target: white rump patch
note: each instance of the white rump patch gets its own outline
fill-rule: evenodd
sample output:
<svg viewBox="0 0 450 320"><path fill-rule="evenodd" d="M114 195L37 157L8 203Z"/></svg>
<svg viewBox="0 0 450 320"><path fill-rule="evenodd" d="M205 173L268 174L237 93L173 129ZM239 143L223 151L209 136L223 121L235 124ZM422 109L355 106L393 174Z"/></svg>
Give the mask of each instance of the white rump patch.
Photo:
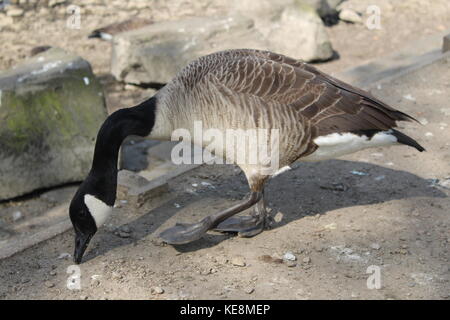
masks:
<svg viewBox="0 0 450 320"><path fill-rule="evenodd" d="M283 173L292 169L290 166L285 166L281 168L272 175L272 177L274 177Z"/></svg>
<svg viewBox="0 0 450 320"><path fill-rule="evenodd" d="M100 38L104 40L110 41L114 38L113 37L111 34L100 32Z"/></svg>
<svg viewBox="0 0 450 320"><path fill-rule="evenodd" d="M97 228L101 227L106 221L109 216L111 215L112 211L112 207L111 207L107 205L103 202L95 197L89 194L85 194L84 201L91 214L95 221Z"/></svg>
<svg viewBox="0 0 450 320"><path fill-rule="evenodd" d="M397 143L397 138L391 134L392 130L376 133L371 139L364 135L360 136L353 133L335 133L324 136L320 136L314 139L314 143L318 145L319 148L311 154L301 159L301 161L316 161L334 158L362 150L368 148L384 146L395 144Z"/></svg>

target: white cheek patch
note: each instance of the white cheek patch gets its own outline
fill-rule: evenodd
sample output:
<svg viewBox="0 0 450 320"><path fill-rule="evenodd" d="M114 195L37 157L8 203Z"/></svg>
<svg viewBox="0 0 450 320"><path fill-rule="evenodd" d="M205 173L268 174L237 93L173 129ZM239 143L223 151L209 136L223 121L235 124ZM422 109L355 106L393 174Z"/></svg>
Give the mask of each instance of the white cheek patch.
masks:
<svg viewBox="0 0 450 320"><path fill-rule="evenodd" d="M303 161L316 161L329 159L341 156L368 148L384 146L395 144L397 143L397 138L391 134L391 131L384 131L376 134L370 139L366 136L361 136L351 133L335 133L324 136L317 137L314 142L319 148L314 152L306 157L301 159Z"/></svg>
<svg viewBox="0 0 450 320"><path fill-rule="evenodd" d="M112 207L111 207L107 205L103 202L95 197L87 193L84 197L84 201L91 214L95 221L97 228L101 227L106 221L111 214L112 212Z"/></svg>

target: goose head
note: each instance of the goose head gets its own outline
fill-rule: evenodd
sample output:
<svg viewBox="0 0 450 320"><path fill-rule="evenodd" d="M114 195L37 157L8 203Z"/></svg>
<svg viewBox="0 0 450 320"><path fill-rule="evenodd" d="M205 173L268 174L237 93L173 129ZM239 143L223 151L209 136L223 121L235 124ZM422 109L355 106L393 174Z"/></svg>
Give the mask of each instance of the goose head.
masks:
<svg viewBox="0 0 450 320"><path fill-rule="evenodd" d="M88 177L78 190L71 202L69 209L70 218L74 228L75 236L74 263L80 263L89 243L97 231L106 221L112 212L112 205L108 205L104 200L101 200L101 196L96 196L87 191L90 186L91 177ZM115 190L111 190L110 193L115 192Z"/></svg>
<svg viewBox="0 0 450 320"><path fill-rule="evenodd" d="M116 197L118 171L117 166L119 149L124 139L130 135L135 135L145 137L149 135L153 127L155 120L156 97L152 97L137 106L116 111L107 118L98 132L91 169L87 177L80 186L72 200L69 209L70 218L74 228L75 236L74 263L80 263L90 241L97 231L106 221L111 214Z"/></svg>

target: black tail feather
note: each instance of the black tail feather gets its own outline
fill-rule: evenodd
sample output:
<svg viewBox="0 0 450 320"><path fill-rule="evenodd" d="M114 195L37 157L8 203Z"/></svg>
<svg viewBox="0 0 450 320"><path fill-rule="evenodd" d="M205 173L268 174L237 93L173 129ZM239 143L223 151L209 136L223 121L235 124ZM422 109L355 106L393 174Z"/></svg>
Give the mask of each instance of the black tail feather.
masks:
<svg viewBox="0 0 450 320"><path fill-rule="evenodd" d="M90 35L89 33L88 38L101 38L101 31L97 30L94 30Z"/></svg>
<svg viewBox="0 0 450 320"><path fill-rule="evenodd" d="M419 152L427 151L413 139L409 137L401 132L394 129L391 129L392 133L391 134L396 137L399 143L407 145L416 148Z"/></svg>

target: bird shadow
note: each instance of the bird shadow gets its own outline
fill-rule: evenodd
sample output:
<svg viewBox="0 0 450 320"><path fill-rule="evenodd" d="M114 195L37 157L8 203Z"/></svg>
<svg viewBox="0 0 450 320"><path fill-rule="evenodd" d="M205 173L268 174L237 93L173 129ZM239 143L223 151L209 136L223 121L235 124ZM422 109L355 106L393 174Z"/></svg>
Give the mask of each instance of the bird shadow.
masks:
<svg viewBox="0 0 450 320"><path fill-rule="evenodd" d="M283 218L274 224L271 228L280 228L294 221L307 216L322 215L334 210L356 206L372 205L389 201L419 197L446 198L447 194L436 188L431 186L431 181L405 171L392 169L369 163L340 160L330 160L317 163L299 163L291 170L270 180L266 185L266 199L272 214L281 213ZM222 203L230 199L230 194L223 191L228 190L233 190L233 198L243 196L249 189L244 175L240 173L220 180L216 188L203 188L202 192L194 195L186 191L176 195L176 198L165 199L157 206L127 224L133 231L132 237L125 239L120 238L109 232L100 233L97 238L98 246L86 254L85 261L90 260L111 250L118 247L135 243L151 235L157 237L156 232L160 232L159 228L175 215L179 215L178 221L184 221L189 219L193 222L213 213L213 210L197 211L194 218L190 212L188 219L184 210L193 211L189 207L202 208L202 204L205 199ZM213 247L235 235L215 232L206 234L203 238L187 244L173 246L178 252L188 252ZM174 202L182 204L182 209L175 208ZM211 172L215 172L212 165ZM164 245L161 241L157 245Z"/></svg>

